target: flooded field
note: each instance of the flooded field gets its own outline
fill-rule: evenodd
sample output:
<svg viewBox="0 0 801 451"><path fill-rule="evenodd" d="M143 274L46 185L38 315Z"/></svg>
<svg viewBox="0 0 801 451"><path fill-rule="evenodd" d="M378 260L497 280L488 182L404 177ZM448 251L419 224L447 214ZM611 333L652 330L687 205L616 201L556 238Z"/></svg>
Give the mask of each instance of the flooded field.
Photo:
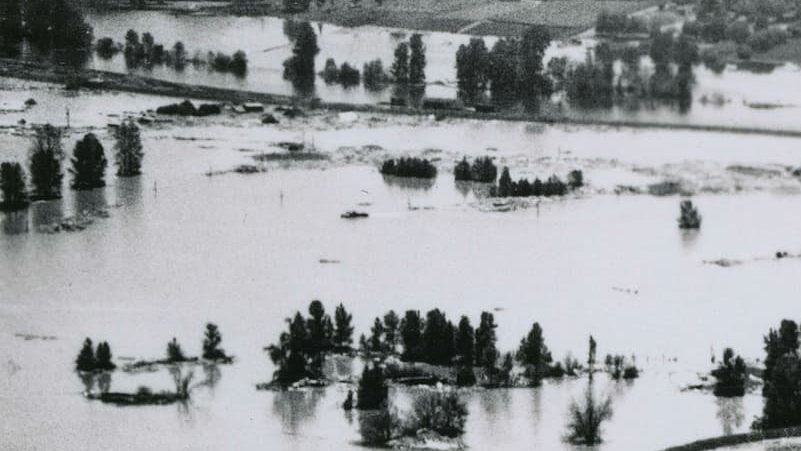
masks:
<svg viewBox="0 0 801 451"><path fill-rule="evenodd" d="M357 335L387 310L442 308L452 320L465 313L476 322L481 310L493 310L498 323L498 348L513 350L535 320L542 324L547 344L559 360L569 352L583 359L589 333L599 341L598 353L634 354L645 373L631 384L598 379L596 388L612 395L614 414L599 450L657 449L715 435L747 431L763 404L759 392L726 402L706 393L680 390L709 366L710 353L730 345L751 361L762 357L762 336L781 319L797 316L799 258L774 259L776 250L801 251L801 183L788 169L799 165L799 139L709 133L552 126L368 115L349 122L334 114L322 114L265 128L256 115L194 120L143 128L144 176L122 180L109 175L107 188L78 194L65 189L64 200L35 203L27 212L0 215L0 363L0 400L5 414L0 431L10 449L97 449L253 448L268 443L276 450L359 449L357 413L350 417L339 408L348 389L342 383L320 391L258 392L254 385L269 380L274 369L262 347L276 340L286 317L319 298L329 311L341 301L353 312ZM84 382L73 372L74 359L85 336L110 342L116 359L163 357L167 341L176 336L190 355L199 353L203 327L208 320L220 325L224 348L238 358L233 366L195 368L196 389L188 406L118 408L83 399ZM566 380L538 388L466 392L469 414L465 442L473 449L571 449L562 441L567 405L584 390L586 379ZM31 130L12 126L22 117L64 125L64 108L69 106L74 127L65 146L69 151L85 130L95 130L109 153L113 144L106 115L153 107L171 99L98 93L68 97L46 85L4 82L16 100L35 95L43 101L28 112L0 113L0 159L25 161ZM581 167L590 186L580 195L504 213L486 211L472 188L454 184L451 168L464 155L491 155L517 175L550 175ZM700 233L681 233L676 226L679 198L614 193L619 185L639 187L677 178L694 193L705 222ZM248 163L283 140L306 141L329 157L325 161L266 164L264 174L205 176ZM433 184L410 184L382 178L376 167L384 157L421 154L435 159L441 173ZM39 226L92 208L108 208L109 218L98 218L81 233L40 234ZM112 390L134 390L139 384L167 390L172 382L166 370L132 375L116 372L111 379ZM365 221L345 221L339 214L359 206L371 214ZM729 267L706 263L725 258L740 263ZM407 390L392 390L398 400L408 395Z"/></svg>
<svg viewBox="0 0 801 451"><path fill-rule="evenodd" d="M156 67L151 70L135 69L139 73L173 81L285 94L293 94L291 83L282 79L283 61L291 55L291 44L285 33L285 20L270 17L250 18L246 17L175 15L162 12L126 12L106 14L95 14L88 17L97 38L108 37L122 43L127 29L152 33L156 41L170 48L177 39L185 43L190 56L199 51L203 56L208 51L232 53L240 49L246 51L249 61L248 76L243 78L190 67L180 73L166 67ZM664 105L640 105L636 107L617 107L610 111L568 111L571 116L683 124L720 125L796 130L801 130L796 119L801 107L801 95L792 90L776 90L775 86L792 86L801 81L801 72L797 66L789 64L766 74L739 70L730 65L721 75L699 66L695 70L696 85L693 95L694 101L689 111L681 112L678 108ZM334 58L338 65L347 62L361 70L364 63L380 57L386 69L390 66L395 47L411 35L408 31L377 27L345 28L321 23L314 26L321 50L316 59L316 69L321 71L327 58ZM456 91L455 53L459 46L469 41L470 36L425 31L427 96L455 98ZM323 100L362 103L389 101L392 89L370 93L361 86L348 89L335 85L328 86L318 78L315 94ZM573 60L584 60L587 49L595 45L594 39L584 39L580 45L552 44L545 57L566 56ZM93 68L118 72L127 72L123 56L119 55L111 60L103 60L95 56L89 65ZM776 108L753 108L754 104L774 104ZM487 37L486 42L490 48L497 38Z"/></svg>

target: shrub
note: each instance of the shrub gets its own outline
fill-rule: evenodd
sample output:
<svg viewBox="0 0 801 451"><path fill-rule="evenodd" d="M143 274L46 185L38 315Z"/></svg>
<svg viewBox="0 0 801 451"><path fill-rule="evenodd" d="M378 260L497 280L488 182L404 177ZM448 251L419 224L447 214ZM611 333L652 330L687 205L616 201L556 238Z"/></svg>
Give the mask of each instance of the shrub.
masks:
<svg viewBox="0 0 801 451"><path fill-rule="evenodd" d="M568 415L568 427L567 440L573 444L590 446L602 442L602 423L611 418L612 414L611 401L608 397L599 401L593 393L591 383L587 389L584 402L572 401L569 408Z"/></svg>
<svg viewBox="0 0 801 451"><path fill-rule="evenodd" d="M113 39L108 37L105 37L98 40L96 44L96 52L101 58L106 59L110 59L120 51Z"/></svg>
<svg viewBox="0 0 801 451"><path fill-rule="evenodd" d="M464 432L464 427L468 413L466 405L460 400L457 391L450 390L443 392L438 391L432 392L427 392L417 397L413 402L410 425L413 430L428 429L447 437L458 437Z"/></svg>
<svg viewBox="0 0 801 451"><path fill-rule="evenodd" d="M358 70L352 67L347 63L343 63L339 70L339 81L342 86L347 88L358 85L360 81L360 74Z"/></svg>
<svg viewBox="0 0 801 451"><path fill-rule="evenodd" d="M715 396L726 397L742 397L745 393L745 385L747 377L745 364L743 360L740 356L735 356L734 351L730 348L725 348L723 355L723 359L719 364L718 368L712 371L712 375L716 378L716 384L714 390Z"/></svg>
<svg viewBox="0 0 801 451"><path fill-rule="evenodd" d="M683 200L680 205L680 216L678 220L680 229L700 229L702 218L697 209L693 204L691 200Z"/></svg>
<svg viewBox="0 0 801 451"><path fill-rule="evenodd" d="M225 360L229 357L225 354L224 350L219 347L221 343L222 339L219 329L214 323L208 323L206 326L205 336L203 342L203 353L202 355L204 359L213 360Z"/></svg>
<svg viewBox="0 0 801 451"><path fill-rule="evenodd" d="M333 84L339 82L339 70L334 59L332 58L328 58L322 71L320 74L326 84Z"/></svg>
<svg viewBox="0 0 801 451"><path fill-rule="evenodd" d="M581 170L573 170L568 173L568 187L573 190L583 187L584 184L583 173Z"/></svg>
<svg viewBox="0 0 801 451"><path fill-rule="evenodd" d="M400 422L395 412L390 410L385 403L380 409L371 411L363 411L359 413L359 430L363 444L370 446L379 446L384 445L393 438L400 426Z"/></svg>

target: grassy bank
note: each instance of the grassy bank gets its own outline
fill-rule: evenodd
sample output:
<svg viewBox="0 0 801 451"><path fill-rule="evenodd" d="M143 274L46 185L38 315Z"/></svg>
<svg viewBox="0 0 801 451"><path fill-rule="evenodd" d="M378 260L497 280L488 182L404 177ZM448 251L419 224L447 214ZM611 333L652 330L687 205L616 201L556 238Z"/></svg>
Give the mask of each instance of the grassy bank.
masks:
<svg viewBox="0 0 801 451"><path fill-rule="evenodd" d="M283 95L178 83L130 74L123 74L86 69L79 74L58 66L0 58L0 77L14 78L61 84L69 84L86 89L112 90L170 97L235 103L254 102L273 105L296 105L311 109L386 114L435 116L439 119L449 118L527 122L635 128L766 135L801 138L801 130L790 130L719 125L680 124L643 121L631 121L572 118L556 112L530 113L519 111L493 112L479 112L467 109L433 109L391 106L384 104L355 104L336 102L323 102Z"/></svg>
<svg viewBox="0 0 801 451"><path fill-rule="evenodd" d="M662 451L700 451L713 450L725 447L730 447L738 445L766 440L794 437L801 437L801 427L793 427L789 428L776 429L724 436L701 440L678 446L665 449Z"/></svg>

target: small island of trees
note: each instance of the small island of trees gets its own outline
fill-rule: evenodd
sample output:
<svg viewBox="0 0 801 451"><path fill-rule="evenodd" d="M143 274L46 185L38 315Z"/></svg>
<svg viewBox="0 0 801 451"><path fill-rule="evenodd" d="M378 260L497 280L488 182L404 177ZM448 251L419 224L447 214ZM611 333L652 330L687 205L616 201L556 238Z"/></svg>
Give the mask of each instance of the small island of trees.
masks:
<svg viewBox="0 0 801 451"><path fill-rule="evenodd" d="M380 169L381 174L389 176L402 177L422 178L429 179L437 177L437 168L427 159L423 159L415 157L408 158L402 157L398 159L391 159L384 161Z"/></svg>
<svg viewBox="0 0 801 451"><path fill-rule="evenodd" d="M537 177L533 182L529 182L527 178L522 178L516 182L511 179L508 167L504 167L498 182L497 186L493 186L490 193L494 197L500 197L561 196L566 195L569 191L581 188L584 184L583 175L580 170L574 170L569 173L567 183L562 181L558 176L554 175L543 182Z"/></svg>
<svg viewBox="0 0 801 451"><path fill-rule="evenodd" d="M469 181L483 183L495 183L498 173L497 168L490 157L479 157L474 160L471 166L466 157L454 167L454 175L455 181Z"/></svg>

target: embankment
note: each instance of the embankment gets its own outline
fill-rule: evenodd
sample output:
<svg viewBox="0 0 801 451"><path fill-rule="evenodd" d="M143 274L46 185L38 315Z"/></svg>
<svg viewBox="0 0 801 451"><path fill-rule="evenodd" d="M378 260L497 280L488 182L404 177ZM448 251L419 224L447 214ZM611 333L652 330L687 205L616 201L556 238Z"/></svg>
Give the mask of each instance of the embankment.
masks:
<svg viewBox="0 0 801 451"><path fill-rule="evenodd" d="M298 105L315 109L406 115L434 115L438 118L451 118L485 120L494 120L542 123L651 129L682 130L705 132L752 134L801 138L801 130L794 130L718 125L686 124L639 121L630 121L574 118L554 113L530 113L517 111L499 112L480 112L468 109L451 109L400 107L383 104L356 104L318 101L285 95L176 83L143 76L94 70L84 70L79 73L63 67L34 62L0 58L0 77L14 78L68 85L88 89L111 90L171 97L234 103L253 102L275 105Z"/></svg>
<svg viewBox="0 0 801 451"><path fill-rule="evenodd" d="M757 442L767 440L795 437L801 437L801 427L786 428L776 429L724 436L700 440L683 445L667 448L662 451L702 451L713 450L725 447L730 447L747 443Z"/></svg>

